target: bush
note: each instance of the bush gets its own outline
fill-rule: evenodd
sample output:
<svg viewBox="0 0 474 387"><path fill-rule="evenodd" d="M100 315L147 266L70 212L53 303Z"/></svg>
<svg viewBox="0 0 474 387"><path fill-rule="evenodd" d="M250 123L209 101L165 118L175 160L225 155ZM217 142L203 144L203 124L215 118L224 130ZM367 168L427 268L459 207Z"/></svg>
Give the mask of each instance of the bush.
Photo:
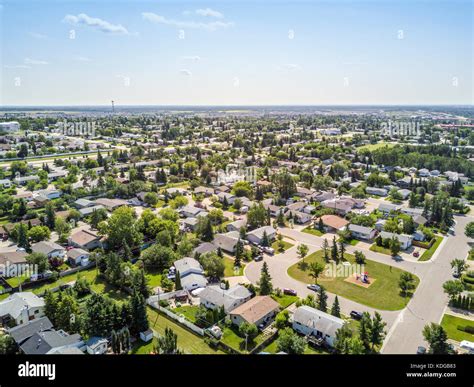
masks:
<svg viewBox="0 0 474 387"><path fill-rule="evenodd" d="M469 274L464 274L462 277L462 281L469 284L474 285L474 278L468 275Z"/></svg>
<svg viewBox="0 0 474 387"><path fill-rule="evenodd" d="M472 334L474 334L474 326L457 326L457 329L464 332Z"/></svg>

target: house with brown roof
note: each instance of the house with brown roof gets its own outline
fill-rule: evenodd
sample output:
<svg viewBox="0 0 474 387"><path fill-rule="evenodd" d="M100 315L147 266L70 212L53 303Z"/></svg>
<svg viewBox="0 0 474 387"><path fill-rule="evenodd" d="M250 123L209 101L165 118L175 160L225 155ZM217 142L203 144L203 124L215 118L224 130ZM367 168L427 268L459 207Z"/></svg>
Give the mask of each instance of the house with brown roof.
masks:
<svg viewBox="0 0 474 387"><path fill-rule="evenodd" d="M326 230L326 231L331 232L336 232L340 230L342 230L350 223L346 220L336 215L322 215L321 219Z"/></svg>
<svg viewBox="0 0 474 387"><path fill-rule="evenodd" d="M69 236L68 241L68 245L72 246L86 250L91 250L102 246L101 240L101 236L100 236L91 230L86 230L82 229L77 231Z"/></svg>
<svg viewBox="0 0 474 387"><path fill-rule="evenodd" d="M232 323L238 326L245 322L250 324L254 324L258 327L266 326L275 316L279 310L279 304L269 296L256 296L243 304L232 310L230 316Z"/></svg>

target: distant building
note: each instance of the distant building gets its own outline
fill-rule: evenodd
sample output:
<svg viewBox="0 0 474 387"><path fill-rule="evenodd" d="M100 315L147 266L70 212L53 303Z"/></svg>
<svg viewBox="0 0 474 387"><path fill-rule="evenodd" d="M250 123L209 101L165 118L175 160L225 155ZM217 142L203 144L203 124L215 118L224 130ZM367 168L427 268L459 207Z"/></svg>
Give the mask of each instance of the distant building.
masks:
<svg viewBox="0 0 474 387"><path fill-rule="evenodd" d="M1 122L0 125L0 132L8 133L12 133L17 132L20 130L20 126L19 122L15 121L11 121L9 122Z"/></svg>

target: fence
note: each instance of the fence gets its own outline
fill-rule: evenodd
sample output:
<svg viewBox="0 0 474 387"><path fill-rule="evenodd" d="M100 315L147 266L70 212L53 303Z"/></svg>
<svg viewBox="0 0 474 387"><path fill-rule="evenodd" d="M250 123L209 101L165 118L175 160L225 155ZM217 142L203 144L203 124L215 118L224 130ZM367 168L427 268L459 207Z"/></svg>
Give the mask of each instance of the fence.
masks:
<svg viewBox="0 0 474 387"><path fill-rule="evenodd" d="M184 326L200 336L206 335L204 329L200 328L187 320L182 316L180 316L167 309L160 306L157 301L157 296L151 296L146 302L153 308L164 314L173 320ZM160 294L160 300L162 299Z"/></svg>

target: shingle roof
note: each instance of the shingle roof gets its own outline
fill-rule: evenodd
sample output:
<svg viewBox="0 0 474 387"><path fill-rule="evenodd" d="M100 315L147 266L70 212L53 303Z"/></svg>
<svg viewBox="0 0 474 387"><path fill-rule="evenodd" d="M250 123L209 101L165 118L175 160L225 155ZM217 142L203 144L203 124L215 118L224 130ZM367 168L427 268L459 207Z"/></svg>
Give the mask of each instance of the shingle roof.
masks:
<svg viewBox="0 0 474 387"><path fill-rule="evenodd" d="M254 323L258 321L270 313L278 309L280 305L269 296L256 296L243 304L239 306L231 312L231 315L239 315L245 320L250 323Z"/></svg>
<svg viewBox="0 0 474 387"><path fill-rule="evenodd" d="M10 329L8 332L13 338L17 344L20 344L38 332L45 331L49 330L53 328L53 324L51 322L48 317L41 317L17 326Z"/></svg>
<svg viewBox="0 0 474 387"><path fill-rule="evenodd" d="M308 306L304 305L296 309L293 315L293 321L297 322L300 324L319 331L332 337L335 337L336 331L344 325L344 320L329 314Z"/></svg>

